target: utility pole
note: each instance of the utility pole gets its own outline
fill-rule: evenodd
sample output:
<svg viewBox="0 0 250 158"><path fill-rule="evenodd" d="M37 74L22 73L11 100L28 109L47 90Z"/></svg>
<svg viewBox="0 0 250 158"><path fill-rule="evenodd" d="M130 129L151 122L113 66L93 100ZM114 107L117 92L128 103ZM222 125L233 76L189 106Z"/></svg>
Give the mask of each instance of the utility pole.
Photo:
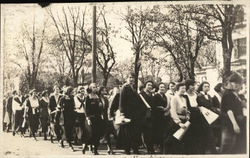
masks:
<svg viewBox="0 0 250 158"><path fill-rule="evenodd" d="M95 83L96 83L96 6L93 6L93 16L92 31L92 82Z"/></svg>

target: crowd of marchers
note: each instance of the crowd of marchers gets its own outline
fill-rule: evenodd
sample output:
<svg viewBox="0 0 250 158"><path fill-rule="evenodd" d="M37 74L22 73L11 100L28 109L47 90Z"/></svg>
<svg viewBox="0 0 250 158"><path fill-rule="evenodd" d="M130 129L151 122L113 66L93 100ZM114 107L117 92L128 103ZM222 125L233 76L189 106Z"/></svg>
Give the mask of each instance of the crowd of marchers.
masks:
<svg viewBox="0 0 250 158"><path fill-rule="evenodd" d="M53 143L57 142L60 147L64 148L66 143L73 152L76 145L81 145L83 155L88 148L93 154L98 155L98 148L101 142L106 145L108 154L115 154L115 149L123 149L125 154L140 154L142 149L146 150L148 154L241 154L246 153L246 96L246 92L242 92L243 78L238 74L233 72L225 83L219 83L214 87L215 95L213 96L209 95L210 85L207 81L201 83L191 80L179 83L171 82L167 85L163 83L156 84L152 81L148 81L137 89L135 87L135 75L130 73L125 84L115 87L108 92L106 88L93 83L87 86L79 86L75 88L68 86L61 88L55 84L52 94L46 90L40 93L33 89L26 95L22 95L21 91L15 90L9 95L4 98L3 115L4 132L12 132L13 136L19 135L23 138L26 134L37 141L37 137L44 137L44 140L49 140ZM180 129L184 129L181 138L177 138L176 134ZM208 119L213 115L218 116L211 123ZM205 109L209 113L204 113L201 109Z"/></svg>

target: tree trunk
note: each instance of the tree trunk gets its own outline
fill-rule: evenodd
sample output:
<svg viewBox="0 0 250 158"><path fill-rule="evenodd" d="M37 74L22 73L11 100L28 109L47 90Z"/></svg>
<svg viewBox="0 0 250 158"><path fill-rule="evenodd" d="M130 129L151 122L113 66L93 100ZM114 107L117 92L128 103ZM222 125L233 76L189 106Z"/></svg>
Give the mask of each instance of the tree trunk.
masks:
<svg viewBox="0 0 250 158"><path fill-rule="evenodd" d="M104 76L103 85L105 87L107 87L107 85L109 77L109 73L105 72L107 73L104 73L103 78Z"/></svg>
<svg viewBox="0 0 250 158"><path fill-rule="evenodd" d="M137 49L136 51L135 62L134 66L135 80L135 88L137 91L138 85L138 81L140 66L139 60L140 54L140 50Z"/></svg>
<svg viewBox="0 0 250 158"><path fill-rule="evenodd" d="M232 47L232 42L229 41L232 41L232 37L228 34L231 34L227 32L228 30L228 28L222 28L226 31L223 32L222 42L223 58L223 78L222 76L223 83L227 81L227 79L231 72L231 63L232 49L233 45Z"/></svg>

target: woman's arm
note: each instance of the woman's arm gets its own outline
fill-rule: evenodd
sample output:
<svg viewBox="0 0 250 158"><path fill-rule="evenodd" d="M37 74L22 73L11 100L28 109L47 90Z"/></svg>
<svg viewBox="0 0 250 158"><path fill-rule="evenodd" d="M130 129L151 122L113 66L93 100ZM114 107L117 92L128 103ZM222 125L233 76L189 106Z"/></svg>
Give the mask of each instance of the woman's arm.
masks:
<svg viewBox="0 0 250 158"><path fill-rule="evenodd" d="M170 111L171 117L176 124L182 123L181 122L181 121L178 116L177 112L177 108L175 108L179 105L178 104L176 97L173 97L171 100L170 107Z"/></svg>
<svg viewBox="0 0 250 158"><path fill-rule="evenodd" d="M233 110L228 110L227 113L231 122L233 126L234 132L238 134L239 132L240 134L240 129L237 122L236 121L236 120L232 111Z"/></svg>

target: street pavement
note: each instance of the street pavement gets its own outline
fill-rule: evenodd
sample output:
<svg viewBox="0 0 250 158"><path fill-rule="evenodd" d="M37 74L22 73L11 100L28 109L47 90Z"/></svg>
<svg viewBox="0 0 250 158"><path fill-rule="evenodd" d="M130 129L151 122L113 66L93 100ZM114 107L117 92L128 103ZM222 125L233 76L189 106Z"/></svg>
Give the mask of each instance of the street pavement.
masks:
<svg viewBox="0 0 250 158"><path fill-rule="evenodd" d="M12 136L12 133L1 132L0 137L1 135L1 138L0 157L8 157L19 156L23 157L44 156L72 156L83 155L81 151L82 150L82 146L78 145L74 145L74 147L75 151L73 152L69 147L67 143L65 141L65 147L63 148L59 147L58 143L55 140L53 144L48 140L43 140L43 137L37 137L37 141L30 137L26 134L24 138L19 135ZM107 155L104 157L108 157L107 148L104 144L101 144L98 151L100 155ZM124 154L123 150L121 150L115 149L115 155L124 155ZM91 151L87 150L86 151L85 155L87 156L87 155L91 156L93 155ZM146 153L145 149L141 149L139 153L144 154Z"/></svg>

